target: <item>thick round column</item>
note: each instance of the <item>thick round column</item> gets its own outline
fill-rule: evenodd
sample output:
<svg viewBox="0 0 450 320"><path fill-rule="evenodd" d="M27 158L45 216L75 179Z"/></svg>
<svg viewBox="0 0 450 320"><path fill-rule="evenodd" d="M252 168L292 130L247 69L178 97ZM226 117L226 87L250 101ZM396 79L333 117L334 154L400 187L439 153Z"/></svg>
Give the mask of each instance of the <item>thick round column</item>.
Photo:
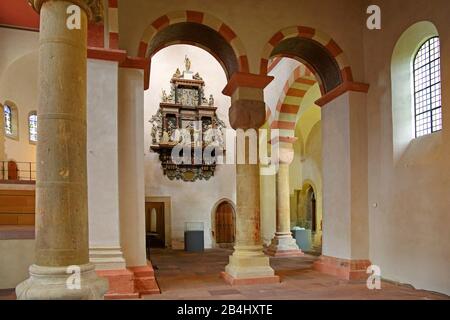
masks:
<svg viewBox="0 0 450 320"><path fill-rule="evenodd" d="M292 236L290 228L290 199L289 176L289 166L293 158L293 151L292 146L289 142L288 147L285 146L280 148L280 158L278 170L276 176L276 232L270 246L267 248L266 253L272 256L282 256L286 257L299 256L303 254L299 248L295 240ZM282 143L280 144L284 145L287 143Z"/></svg>
<svg viewBox="0 0 450 320"><path fill-rule="evenodd" d="M107 289L107 285L105 281L96 277L93 265L89 264L87 195L86 124L87 18L86 7L80 10L80 29L69 30L66 25L68 17L67 8L74 3L67 1L38 1L41 17L39 59L39 88L37 161L36 194L36 264L30 267L30 278L18 286L16 290L19 299L52 299L65 298L74 299L101 298ZM80 287L72 291L66 283L71 273L75 273L73 284L79 274ZM52 290L47 289L50 283Z"/></svg>
<svg viewBox="0 0 450 320"><path fill-rule="evenodd" d="M232 98L232 103L229 113L231 126L237 130L237 146L238 162L240 152L245 151L245 164L236 164L236 186L237 201L236 224L236 240L233 254L229 258L229 263L222 274L223 278L230 284L241 284L274 283L279 282L279 277L274 274L274 270L270 267L269 258L264 254L261 239L260 216L260 192L259 161L249 161L258 159L258 130L265 121L265 104L263 100L263 88L269 79L263 76L247 75L242 74L234 77L230 83L224 91L228 91ZM262 86L258 88L252 87L231 87L240 81L247 84L251 82L257 86L260 81ZM239 135L243 135L246 130L250 138L240 139ZM245 141L244 145L239 145L239 141ZM256 152L252 157L249 151ZM250 79L253 81L245 81Z"/></svg>
<svg viewBox="0 0 450 320"><path fill-rule="evenodd" d="M85 12L81 10L81 30L69 30L65 25L67 17L66 11L69 1L45 2L40 12L43 24L40 31L39 79L40 89L38 115L39 127L38 132L37 157L36 210L37 214L36 263L41 266L58 266L86 264L89 260L88 250L87 205L86 114L86 27L87 21Z"/></svg>

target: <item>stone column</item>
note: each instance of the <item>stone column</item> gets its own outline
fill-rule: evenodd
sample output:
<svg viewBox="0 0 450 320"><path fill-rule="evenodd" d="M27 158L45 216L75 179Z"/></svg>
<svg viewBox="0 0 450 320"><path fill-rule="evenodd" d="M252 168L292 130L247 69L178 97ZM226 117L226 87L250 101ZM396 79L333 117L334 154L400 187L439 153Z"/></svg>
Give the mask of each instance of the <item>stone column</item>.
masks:
<svg viewBox="0 0 450 320"><path fill-rule="evenodd" d="M294 153L292 143L280 142L280 146L279 155L280 153L278 170L276 174L276 232L271 244L266 251L267 254L271 256L281 256L286 257L299 256L303 255L291 233L290 226L290 199L289 176L289 166L293 159Z"/></svg>
<svg viewBox="0 0 450 320"><path fill-rule="evenodd" d="M41 14L39 61L39 77L40 90L38 110L39 136L37 147L36 216L36 263L30 267L30 278L18 285L16 291L17 299L101 299L108 288L107 280L97 277L94 265L89 263L87 192L86 130L86 86L87 24L88 18L93 16L92 6L96 1L55 1L35 0L33 6ZM66 25L68 5L80 5L81 22L80 29L69 30Z"/></svg>
<svg viewBox="0 0 450 320"><path fill-rule="evenodd" d="M250 145L252 139L245 139L245 164L236 164L237 205L236 222L236 240L233 254L229 257L229 262L221 276L230 284L279 283L279 277L274 275L274 271L270 266L268 257L264 254L261 240L260 225L260 170L258 162L254 163L249 162L250 158L249 153L250 149L258 150L258 130L265 121L265 104L263 98L263 89L273 78L248 74L234 74L223 93L232 97L232 103L229 113L230 124L234 129L253 130L253 136L257 138L252 140L256 145ZM236 151L239 155L239 145Z"/></svg>

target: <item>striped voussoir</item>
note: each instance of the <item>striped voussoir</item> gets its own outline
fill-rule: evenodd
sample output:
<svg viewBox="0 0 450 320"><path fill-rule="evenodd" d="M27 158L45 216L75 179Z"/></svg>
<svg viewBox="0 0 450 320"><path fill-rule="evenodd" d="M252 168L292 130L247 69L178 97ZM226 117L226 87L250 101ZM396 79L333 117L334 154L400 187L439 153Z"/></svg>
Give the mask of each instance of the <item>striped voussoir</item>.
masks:
<svg viewBox="0 0 450 320"><path fill-rule="evenodd" d="M336 61L341 72L343 82L353 81L353 78L351 68L343 51L333 39L326 34L318 30L312 28L300 26L286 28L276 33L267 43L264 48L260 64L260 74L267 74L268 70L268 65L271 53L278 44L285 39L297 37L311 39L323 46Z"/></svg>
<svg viewBox="0 0 450 320"><path fill-rule="evenodd" d="M239 72L249 72L249 64L247 55L243 44L234 31L227 25L217 18L207 13L195 11L187 11L175 11L162 16L153 21L145 30L140 41L138 51L138 56L143 58L146 57L148 47L155 35L161 30L168 26L178 23L188 22L202 24L218 32L230 45L234 51L239 63ZM212 51L211 54L215 55Z"/></svg>
<svg viewBox="0 0 450 320"><path fill-rule="evenodd" d="M271 138L286 142L293 142L295 135L295 129L300 113L300 109L303 98L309 89L317 82L314 74L305 66L302 64L294 70L284 86L283 91L279 99L273 115L273 120L271 123L271 129L278 129L278 135Z"/></svg>
<svg viewBox="0 0 450 320"><path fill-rule="evenodd" d="M118 0L108 0L108 19L109 41L109 49L118 49L119 47L119 32L118 11Z"/></svg>

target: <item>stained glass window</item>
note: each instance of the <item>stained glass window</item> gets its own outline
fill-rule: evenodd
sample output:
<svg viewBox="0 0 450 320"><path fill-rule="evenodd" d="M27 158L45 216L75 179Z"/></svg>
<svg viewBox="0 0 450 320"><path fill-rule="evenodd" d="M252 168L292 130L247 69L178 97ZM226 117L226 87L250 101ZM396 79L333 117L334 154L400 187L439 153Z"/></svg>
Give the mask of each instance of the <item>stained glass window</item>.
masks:
<svg viewBox="0 0 450 320"><path fill-rule="evenodd" d="M415 129L416 137L418 137L442 130L442 117L441 94L440 59L440 43L438 37L434 37L427 40L420 48L417 53L413 63L414 77L414 98L415 120Z"/></svg>
<svg viewBox="0 0 450 320"><path fill-rule="evenodd" d="M29 115L29 137L30 141L35 142L37 141L37 116L35 112L34 112Z"/></svg>
<svg viewBox="0 0 450 320"><path fill-rule="evenodd" d="M7 135L11 135L13 134L12 123L12 114L10 106L4 105L4 116L5 132Z"/></svg>

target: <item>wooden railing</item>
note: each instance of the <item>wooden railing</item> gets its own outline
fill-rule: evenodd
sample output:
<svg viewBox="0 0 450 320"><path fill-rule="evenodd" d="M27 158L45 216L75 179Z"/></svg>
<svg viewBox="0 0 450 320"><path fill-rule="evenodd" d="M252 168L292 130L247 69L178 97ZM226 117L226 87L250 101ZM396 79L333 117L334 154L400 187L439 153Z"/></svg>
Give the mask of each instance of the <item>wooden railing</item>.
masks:
<svg viewBox="0 0 450 320"><path fill-rule="evenodd" d="M4 161L0 161L0 182L5 183L31 183L35 182L36 178L36 163L32 162L26 162Z"/></svg>

